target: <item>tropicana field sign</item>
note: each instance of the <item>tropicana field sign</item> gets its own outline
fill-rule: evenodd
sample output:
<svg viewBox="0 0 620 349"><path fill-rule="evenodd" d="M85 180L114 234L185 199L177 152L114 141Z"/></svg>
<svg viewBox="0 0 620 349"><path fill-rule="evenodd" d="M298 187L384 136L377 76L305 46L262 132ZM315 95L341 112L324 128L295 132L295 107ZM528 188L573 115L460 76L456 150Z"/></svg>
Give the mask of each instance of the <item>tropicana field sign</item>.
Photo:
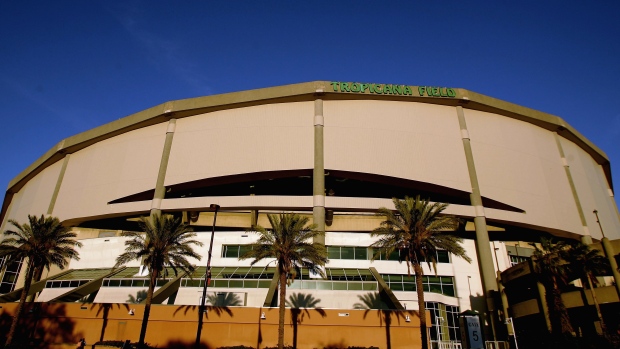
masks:
<svg viewBox="0 0 620 349"><path fill-rule="evenodd" d="M346 82L331 82L334 92L366 93L375 94L384 94L410 96L446 97L451 98L457 97L454 89L444 87L422 86L414 86L391 84L378 84L368 83Z"/></svg>

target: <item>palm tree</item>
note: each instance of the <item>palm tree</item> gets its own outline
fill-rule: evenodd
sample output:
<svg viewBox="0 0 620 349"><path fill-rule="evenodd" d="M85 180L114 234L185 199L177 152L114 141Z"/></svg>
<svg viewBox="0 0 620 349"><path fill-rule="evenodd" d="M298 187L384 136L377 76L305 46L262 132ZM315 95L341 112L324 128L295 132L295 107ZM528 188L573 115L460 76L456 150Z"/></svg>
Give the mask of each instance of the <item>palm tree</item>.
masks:
<svg viewBox="0 0 620 349"><path fill-rule="evenodd" d="M569 265L567 261L567 252L570 246L562 241L555 242L550 239L542 237L540 244L530 243L534 248L532 259L534 269L545 289L545 298L547 302L551 327L551 332L555 334L571 334L573 331L569 316L561 297L561 286L565 285L568 280Z"/></svg>
<svg viewBox="0 0 620 349"><path fill-rule="evenodd" d="M319 243L311 243L314 238L325 233L316 230L316 224L308 225L309 218L292 213L275 215L269 214L268 218L272 228L266 229L259 225L254 228L259 237L257 241L250 245L251 249L238 258L241 259L253 258L251 266L266 258L276 258L279 275L279 285L280 289L279 304L278 348L282 349L284 345L284 323L287 281L295 278L301 267L307 268L310 272L326 276L321 267L328 261L325 246Z"/></svg>
<svg viewBox="0 0 620 349"><path fill-rule="evenodd" d="M19 304L16 310L12 324L6 339L5 348L11 347L13 339L34 275L41 275L43 268L49 269L52 264L63 270L69 263L70 259L79 260L79 253L74 249L83 245L74 239L77 235L68 228L63 226L58 218L42 215L38 218L29 214L28 219L29 223L21 225L16 220L8 220L17 229L4 231L5 238L0 244L0 257L7 257L7 265L12 261L27 260L25 283L20 298Z"/></svg>
<svg viewBox="0 0 620 349"><path fill-rule="evenodd" d="M386 217L379 227L371 231L371 236L380 238L370 246L378 249L374 257L382 253L389 255L395 250L399 251L400 261L406 261L408 276L412 267L416 277L416 285L419 308L421 339L423 349L427 349L428 345L426 316L424 295L422 262L426 262L436 271L437 251L441 249L460 257L467 261L472 262L461 245L462 239L445 232L457 230L460 221L452 216L441 214L449 205L444 203L431 203L428 199L424 200L419 195L414 198L407 197L403 200L392 198L396 210L391 210L383 207L379 209L379 214Z"/></svg>
<svg viewBox="0 0 620 349"><path fill-rule="evenodd" d="M567 260L569 264L571 272L577 277L579 277L582 281L586 281L590 290L594 305L601 325L601 329L604 336L607 336L606 328L597 298L594 289L593 283L598 284L596 277L596 275L609 275L611 270L609 262L604 256L600 254L598 250L592 249L589 246L582 243L578 243L571 245L567 254Z"/></svg>
<svg viewBox="0 0 620 349"><path fill-rule="evenodd" d="M193 245L202 246L201 242L193 239L196 235L188 225L181 222L181 220L170 215L155 215L151 218L142 217L139 222L142 232L123 232L122 236L131 238L125 242L125 252L117 257L115 268L134 260L139 260L150 272L150 280L146 298L143 318L138 347L143 348L149 318L152 299L157 278L161 275L165 267L171 267L176 275L178 269L188 273L192 272L194 268L187 259L188 257L200 260L201 256L193 250Z"/></svg>

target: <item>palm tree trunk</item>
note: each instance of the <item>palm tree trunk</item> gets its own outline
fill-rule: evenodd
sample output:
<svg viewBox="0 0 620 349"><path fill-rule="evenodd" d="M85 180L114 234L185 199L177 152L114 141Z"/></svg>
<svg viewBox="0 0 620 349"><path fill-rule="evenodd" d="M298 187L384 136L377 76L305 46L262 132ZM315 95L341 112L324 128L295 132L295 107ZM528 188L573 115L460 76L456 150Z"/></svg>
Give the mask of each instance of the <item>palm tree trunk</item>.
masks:
<svg viewBox="0 0 620 349"><path fill-rule="evenodd" d="M138 346L141 349L145 347L144 342L145 344L145 339L148 322L149 317L150 313L151 304L155 286L158 275L158 272L154 267L151 271L150 282L145 303L144 313L141 328L140 336Z"/></svg>
<svg viewBox="0 0 620 349"><path fill-rule="evenodd" d="M27 297L30 287L32 279L34 272L34 263L31 258L28 263L27 271L25 279L24 287L21 294L19 303L15 313L11 327L7 335L5 344L4 348L6 349L11 348L13 338Z"/></svg>
<svg viewBox="0 0 620 349"><path fill-rule="evenodd" d="M601 329L604 336L607 337L606 327L603 318L600 308L599 304L596 297L591 279L589 272L586 276L589 286L590 290L597 313L601 326Z"/></svg>
<svg viewBox="0 0 620 349"><path fill-rule="evenodd" d="M427 330L426 313L424 297L423 280L423 271L421 265L417 263L411 263L413 267L415 273L416 279L416 288L418 300L419 309L420 327L422 345L422 349L428 349L428 339Z"/></svg>
<svg viewBox="0 0 620 349"><path fill-rule="evenodd" d="M43 266L41 266L37 268L36 269L33 276L32 282L37 282L41 279L43 271ZM27 300L29 303L33 303L34 302L36 297L36 293L31 296L27 296Z"/></svg>
<svg viewBox="0 0 620 349"><path fill-rule="evenodd" d="M286 290L286 285L287 273L284 271L280 271L280 279L279 281L280 285L280 289L279 296L280 296L279 303L279 317L278 338L278 349L283 349L284 345L284 326L285 312Z"/></svg>

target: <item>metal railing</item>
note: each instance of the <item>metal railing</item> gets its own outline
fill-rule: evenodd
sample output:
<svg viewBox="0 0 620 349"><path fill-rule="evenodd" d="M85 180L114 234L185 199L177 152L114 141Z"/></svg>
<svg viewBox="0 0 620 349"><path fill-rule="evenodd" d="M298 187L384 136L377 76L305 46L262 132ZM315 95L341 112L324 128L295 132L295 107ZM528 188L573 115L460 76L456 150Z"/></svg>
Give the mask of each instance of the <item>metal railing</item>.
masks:
<svg viewBox="0 0 620 349"><path fill-rule="evenodd" d="M445 341L431 340L431 348L434 349L462 349L462 345L461 342L457 341Z"/></svg>
<svg viewBox="0 0 620 349"><path fill-rule="evenodd" d="M486 341L485 344L485 348L488 349L508 349L510 348L509 343L510 342L504 341Z"/></svg>

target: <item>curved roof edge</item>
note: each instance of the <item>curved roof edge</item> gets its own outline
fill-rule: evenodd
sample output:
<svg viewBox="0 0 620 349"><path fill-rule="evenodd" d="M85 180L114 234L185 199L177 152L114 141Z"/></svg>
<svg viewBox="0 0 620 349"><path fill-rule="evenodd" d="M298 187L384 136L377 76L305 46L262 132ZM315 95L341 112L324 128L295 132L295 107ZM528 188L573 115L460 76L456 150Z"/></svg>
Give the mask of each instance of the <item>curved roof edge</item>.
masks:
<svg viewBox="0 0 620 349"><path fill-rule="evenodd" d="M352 92L349 84L349 91L344 92L335 85L341 82L321 81L309 82L192 98L167 102L67 138L58 143L19 174L9 183L0 216L4 216L8 199L22 188L27 181L44 169L69 154L77 151L102 140L143 127L163 122L173 117L180 118L220 110L265 104L313 100L318 96L325 100L362 99L408 101L455 106L494 113L527 122L557 133L561 136L577 144L589 154L603 167L609 186L613 189L611 175L610 162L606 154L561 118L553 115L463 89L423 86L406 86L411 90L409 94L383 94L382 88L390 84L360 84L363 92ZM369 89L370 85L377 86L376 90ZM450 96L446 95L445 90L450 90Z"/></svg>

